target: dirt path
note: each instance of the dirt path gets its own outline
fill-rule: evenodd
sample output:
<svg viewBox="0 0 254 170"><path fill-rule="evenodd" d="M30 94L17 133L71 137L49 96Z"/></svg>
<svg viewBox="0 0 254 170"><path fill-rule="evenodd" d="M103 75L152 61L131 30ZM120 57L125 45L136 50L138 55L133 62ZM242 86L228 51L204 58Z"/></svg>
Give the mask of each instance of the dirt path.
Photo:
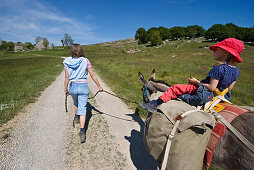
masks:
<svg viewBox="0 0 254 170"><path fill-rule="evenodd" d="M29 105L16 117L0 128L0 169L156 169L156 163L147 153L143 144L143 134L142 130L144 125L143 121L135 115L133 110L129 110L127 106L119 99L105 93L99 93L94 100L89 100L87 116L89 125L87 132L87 142L84 144L80 144L78 134L79 127L72 128L73 112L71 97L68 97L68 108L69 112L65 113L64 103L63 82L64 75L63 71L52 84L43 92L36 102ZM97 91L97 88L94 82L89 78L89 88L94 95ZM105 90L110 91L110 89L100 80Z"/></svg>

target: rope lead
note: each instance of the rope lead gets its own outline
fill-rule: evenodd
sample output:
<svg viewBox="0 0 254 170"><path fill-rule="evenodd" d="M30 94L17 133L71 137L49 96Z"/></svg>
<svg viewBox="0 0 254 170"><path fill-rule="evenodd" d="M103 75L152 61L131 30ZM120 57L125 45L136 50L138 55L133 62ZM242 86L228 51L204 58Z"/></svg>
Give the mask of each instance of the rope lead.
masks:
<svg viewBox="0 0 254 170"><path fill-rule="evenodd" d="M113 96L121 99L127 101L131 103L140 104L138 102L134 102L129 100L125 98L120 97L116 95L104 90L104 92L105 92ZM87 99L91 99L95 97L100 91L97 91L95 95Z"/></svg>

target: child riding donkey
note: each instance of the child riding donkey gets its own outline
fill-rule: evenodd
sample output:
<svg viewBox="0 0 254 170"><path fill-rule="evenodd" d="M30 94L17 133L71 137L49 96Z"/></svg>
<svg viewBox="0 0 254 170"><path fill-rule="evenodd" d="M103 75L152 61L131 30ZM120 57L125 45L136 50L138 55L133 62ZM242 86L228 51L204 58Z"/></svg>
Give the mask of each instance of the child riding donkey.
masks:
<svg viewBox="0 0 254 170"><path fill-rule="evenodd" d="M205 79L200 81L195 78L189 78L188 81L191 84L185 85L187 84L177 84L171 87L156 100L152 100L151 102L145 103L140 103L140 106L146 109L150 112L155 111L159 105L172 99L178 97L191 105L196 106L202 105L209 101L213 99L213 92L217 87L221 91L225 90L227 87L230 92L234 86L239 75L239 71L235 63L238 62L239 64L242 60L239 54L243 51L244 47L243 43L239 40L234 38L229 38L215 44L208 48L214 52L214 59L224 63L220 65L214 66Z"/></svg>

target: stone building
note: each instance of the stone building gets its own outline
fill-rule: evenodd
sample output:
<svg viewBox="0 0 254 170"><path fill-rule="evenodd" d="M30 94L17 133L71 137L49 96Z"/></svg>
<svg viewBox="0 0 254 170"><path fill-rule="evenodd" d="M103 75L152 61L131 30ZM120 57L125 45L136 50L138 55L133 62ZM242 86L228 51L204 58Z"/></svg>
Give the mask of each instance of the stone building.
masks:
<svg viewBox="0 0 254 170"><path fill-rule="evenodd" d="M36 43L35 48L35 49L40 50L45 50L46 49L44 45L43 44L43 39L40 40L40 41ZM49 42L47 49L52 49L52 46Z"/></svg>
<svg viewBox="0 0 254 170"><path fill-rule="evenodd" d="M23 44L21 43L15 43L14 51L16 52L21 51L23 51Z"/></svg>

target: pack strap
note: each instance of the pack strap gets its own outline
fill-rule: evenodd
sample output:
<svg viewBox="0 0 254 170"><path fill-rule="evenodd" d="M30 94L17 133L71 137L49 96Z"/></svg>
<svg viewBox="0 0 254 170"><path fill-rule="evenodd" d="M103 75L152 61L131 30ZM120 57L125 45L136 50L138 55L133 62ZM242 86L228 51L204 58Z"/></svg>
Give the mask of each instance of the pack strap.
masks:
<svg viewBox="0 0 254 170"><path fill-rule="evenodd" d="M215 106L222 101L227 102L225 103L233 104L224 97L227 92L228 92L228 88L227 87L224 91L220 92L220 91L217 87L213 92L215 96L212 100L213 101L211 101L206 104L205 105L204 109L202 110L207 111L211 109Z"/></svg>
<svg viewBox="0 0 254 170"><path fill-rule="evenodd" d="M254 147L241 133L237 130L226 120L218 113L211 109L210 111L214 116L214 117L222 122L236 137L246 146L254 153Z"/></svg>
<svg viewBox="0 0 254 170"><path fill-rule="evenodd" d="M165 170L166 168L167 163L168 159L168 156L172 142L174 138L176 131L179 125L181 120L189 114L193 113L194 112L201 111L199 110L192 110L188 111L184 113L179 115L175 118L176 122L171 132L167 138L166 146L165 151L165 152L162 164L161 170Z"/></svg>

